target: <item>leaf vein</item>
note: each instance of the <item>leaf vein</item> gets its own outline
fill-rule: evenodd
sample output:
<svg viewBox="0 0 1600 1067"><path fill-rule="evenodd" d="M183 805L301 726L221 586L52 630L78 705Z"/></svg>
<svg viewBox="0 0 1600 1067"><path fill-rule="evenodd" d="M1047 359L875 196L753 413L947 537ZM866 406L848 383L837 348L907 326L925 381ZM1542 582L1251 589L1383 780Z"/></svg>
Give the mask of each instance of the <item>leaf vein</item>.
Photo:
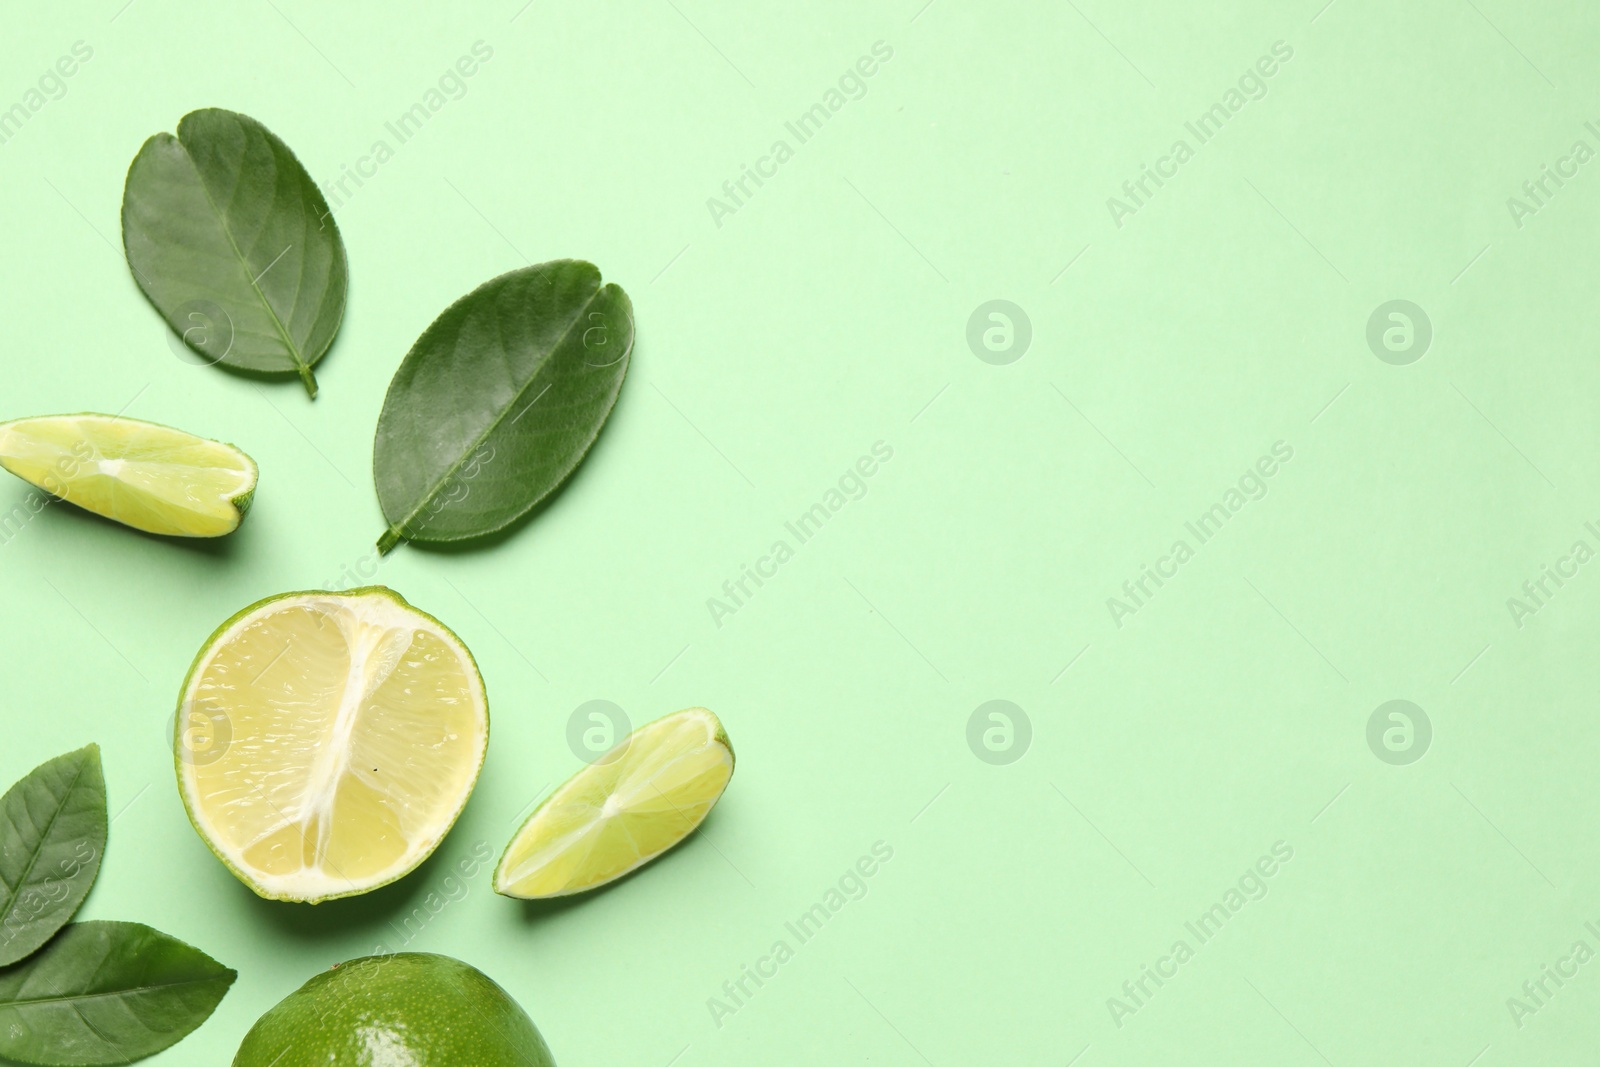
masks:
<svg viewBox="0 0 1600 1067"><path fill-rule="evenodd" d="M167 982L154 983L133 987L96 993L73 993L42 997L34 997L0 1000L0 1007L22 1008L40 1005L61 1003L72 1004L109 998L124 998L157 994L171 989L212 984L226 979L226 971L213 975Z"/></svg>
<svg viewBox="0 0 1600 1067"><path fill-rule="evenodd" d="M225 212L220 210L202 176L199 184L201 191L236 257L258 300L270 317L303 379L310 375L310 366L289 334L283 323L251 273L251 264L240 249ZM180 139L179 144L199 176L199 169L188 149ZM235 186L237 190L239 178L235 177ZM242 165L239 172L242 177Z"/></svg>
<svg viewBox="0 0 1600 1067"><path fill-rule="evenodd" d="M572 335L573 330L583 321L583 315L605 289L602 284L580 306L559 337L549 348L549 356L538 363L532 374L516 389L511 403L505 405L492 421L440 476L430 484L410 513L399 521L391 524L391 531L409 533L407 527L438 495L500 427L517 401L522 398L538 378L539 374ZM508 350L502 339L499 344L503 353ZM496 329L498 334L500 326L497 316Z"/></svg>

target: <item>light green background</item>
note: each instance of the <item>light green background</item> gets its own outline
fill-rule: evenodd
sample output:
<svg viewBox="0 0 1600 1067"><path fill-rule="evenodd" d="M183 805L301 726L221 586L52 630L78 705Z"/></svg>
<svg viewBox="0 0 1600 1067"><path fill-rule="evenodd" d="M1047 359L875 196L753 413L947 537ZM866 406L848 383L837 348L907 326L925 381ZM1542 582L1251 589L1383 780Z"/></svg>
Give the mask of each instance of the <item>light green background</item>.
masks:
<svg viewBox="0 0 1600 1067"><path fill-rule="evenodd" d="M1587 1063L1600 1039L1600 962L1589 962L1518 1025L1506 1003L1600 924L1595 646L1600 564L1588 564L1518 628L1506 602L1600 521L1596 426L1600 163L1588 163L1519 227L1506 202L1600 121L1600 15L1590 5L1467 0L1115 4L950 0L743 6L695 0L458 4L97 2L15 8L0 39L1 108L81 39L95 54L0 150L4 416L117 409L240 443L263 468L257 506L239 535L210 549L161 542L52 506L0 546L5 781L90 739L103 744L116 823L87 917L141 920L185 938L241 971L217 1015L157 1064L225 1063L254 1018L320 968L383 946L476 847L501 849L526 805L580 764L564 739L575 707L608 698L638 722L697 703L722 714L741 757L738 776L703 833L637 878L562 907L529 908L494 896L482 871L406 946L465 958L504 984L534 1015L562 1064L1478 1064ZM372 434L388 379L413 339L447 303L495 273L560 255L590 258L633 296L640 334L630 378L604 438L557 502L510 540L467 554L400 548L378 577L461 633L486 672L495 729L485 776L438 860L390 890L314 909L257 901L212 858L184 820L165 742L177 688L195 650L221 619L266 594L340 583L383 527L368 473ZM494 57L339 210L353 277L347 314L313 405L294 382L262 385L181 361L128 274L117 229L123 173L143 139L202 105L247 111L282 136L319 180L338 176L480 39ZM1294 457L1122 627L1105 603L1280 440ZM715 625L706 603L881 440L894 458L737 613ZM1280 40L1293 58L1121 228L1106 204ZM733 1016L713 1021L711 999L880 840L894 857ZM706 204L880 40L894 57L735 213L716 222ZM1395 367L1367 347L1368 316L1394 298L1422 306L1434 335L1421 361ZM1391 698L1423 707L1434 737L1419 762L1391 766L1367 746L1367 718ZM996 297L1025 309L1033 342L1018 362L991 366L968 348L968 316ZM995 766L968 749L968 717L995 698L1016 702L1033 727L1022 759ZM1185 929L1280 840L1294 855L1205 946ZM1107 1002L1184 937L1197 953L1133 1014L1115 1020ZM0 487L0 515L26 498L19 483Z"/></svg>

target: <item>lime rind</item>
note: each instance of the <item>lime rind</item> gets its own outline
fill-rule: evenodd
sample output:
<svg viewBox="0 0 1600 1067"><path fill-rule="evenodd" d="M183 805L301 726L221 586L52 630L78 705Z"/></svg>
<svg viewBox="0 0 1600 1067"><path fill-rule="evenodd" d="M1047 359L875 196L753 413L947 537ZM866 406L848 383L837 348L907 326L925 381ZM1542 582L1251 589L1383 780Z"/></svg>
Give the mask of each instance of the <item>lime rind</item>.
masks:
<svg viewBox="0 0 1600 1067"><path fill-rule="evenodd" d="M315 975L261 1016L243 1037L232 1067L327 1067L331 1064L432 1065L447 1067L553 1067L554 1059L536 1024L510 993L482 971L454 958L428 953L396 952L350 960Z"/></svg>

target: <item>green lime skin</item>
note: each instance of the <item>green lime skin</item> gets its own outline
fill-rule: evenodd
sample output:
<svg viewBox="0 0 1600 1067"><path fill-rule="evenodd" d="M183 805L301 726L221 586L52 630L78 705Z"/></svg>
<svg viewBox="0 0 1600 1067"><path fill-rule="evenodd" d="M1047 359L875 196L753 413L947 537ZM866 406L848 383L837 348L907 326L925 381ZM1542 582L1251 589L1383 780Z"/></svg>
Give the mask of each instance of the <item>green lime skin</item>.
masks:
<svg viewBox="0 0 1600 1067"><path fill-rule="evenodd" d="M472 966L446 956L417 952L359 958L317 975L262 1016L245 1036L232 1067L555 1067L549 1049L529 1016L500 986Z"/></svg>

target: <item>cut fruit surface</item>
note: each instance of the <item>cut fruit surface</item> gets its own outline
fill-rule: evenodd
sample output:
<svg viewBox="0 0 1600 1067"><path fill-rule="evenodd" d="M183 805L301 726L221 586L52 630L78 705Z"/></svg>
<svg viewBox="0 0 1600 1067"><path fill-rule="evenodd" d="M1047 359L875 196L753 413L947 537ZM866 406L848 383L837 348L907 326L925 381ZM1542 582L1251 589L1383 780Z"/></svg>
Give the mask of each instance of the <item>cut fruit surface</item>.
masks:
<svg viewBox="0 0 1600 1067"><path fill-rule="evenodd" d="M471 654L451 631L386 588L372 587L341 593L292 593L262 601L224 623L197 657L181 693L174 739L179 788L193 824L207 844L240 879L265 898L314 902L366 892L404 876L433 852L465 806L486 754L489 725L485 688Z"/></svg>
<svg viewBox="0 0 1600 1067"><path fill-rule="evenodd" d="M258 473L255 462L237 448L154 423L109 415L82 414L38 417L0 423L0 466L51 494L94 513L148 533L182 537L219 537L238 528L255 490Z"/></svg>
<svg viewBox="0 0 1600 1067"><path fill-rule="evenodd" d="M606 755L574 775L534 811L510 843L495 874L495 889L505 895L529 900L581 893L620 878L681 842L699 826L724 792L734 770L735 756L718 718L707 709L693 707L641 727Z"/></svg>

